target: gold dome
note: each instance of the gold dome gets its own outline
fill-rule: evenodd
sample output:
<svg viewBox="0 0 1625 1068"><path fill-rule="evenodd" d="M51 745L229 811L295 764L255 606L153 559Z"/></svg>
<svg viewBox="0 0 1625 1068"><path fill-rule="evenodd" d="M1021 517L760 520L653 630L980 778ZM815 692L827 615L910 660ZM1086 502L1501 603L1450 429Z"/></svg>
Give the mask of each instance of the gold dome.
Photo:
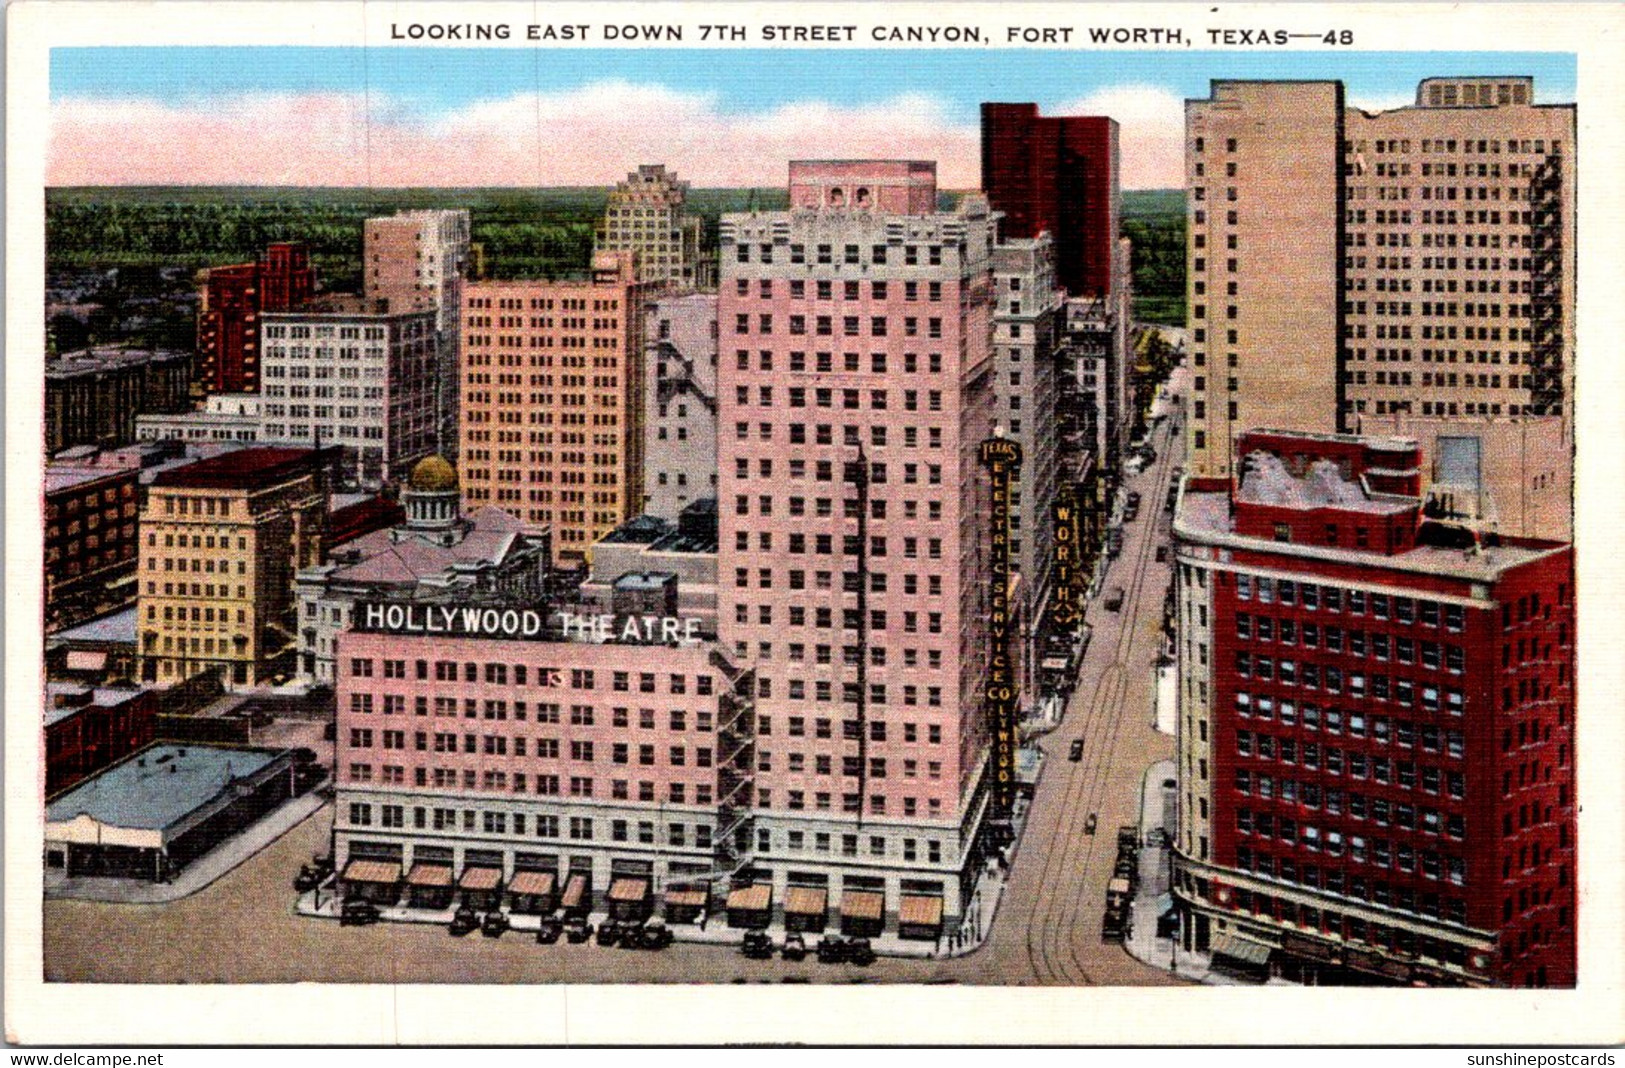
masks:
<svg viewBox="0 0 1625 1068"><path fill-rule="evenodd" d="M449 462L439 455L431 455L418 463L411 472L408 482L410 490L424 492L440 492L455 491L459 485L457 473Z"/></svg>

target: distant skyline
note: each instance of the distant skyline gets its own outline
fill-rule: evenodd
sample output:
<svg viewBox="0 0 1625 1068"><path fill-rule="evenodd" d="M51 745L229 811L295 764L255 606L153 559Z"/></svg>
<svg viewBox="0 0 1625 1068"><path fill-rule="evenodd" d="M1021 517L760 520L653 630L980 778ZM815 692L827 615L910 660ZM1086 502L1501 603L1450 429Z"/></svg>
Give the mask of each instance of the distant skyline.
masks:
<svg viewBox="0 0 1625 1068"><path fill-rule="evenodd" d="M1124 188L1172 188L1182 184L1183 99L1207 95L1210 80L1228 78L1342 79L1352 105L1380 111L1412 102L1418 80L1439 74L1532 75L1539 103L1570 102L1575 97L1575 59L1566 53L1084 52L977 50L827 50L308 48L131 48L54 49L51 59L50 185L543 186L611 184L640 163L663 162L697 186L781 185L789 158L883 157L935 159L944 188L972 188L979 183L978 105L984 101L1035 101L1048 114L1105 114L1120 121Z"/></svg>

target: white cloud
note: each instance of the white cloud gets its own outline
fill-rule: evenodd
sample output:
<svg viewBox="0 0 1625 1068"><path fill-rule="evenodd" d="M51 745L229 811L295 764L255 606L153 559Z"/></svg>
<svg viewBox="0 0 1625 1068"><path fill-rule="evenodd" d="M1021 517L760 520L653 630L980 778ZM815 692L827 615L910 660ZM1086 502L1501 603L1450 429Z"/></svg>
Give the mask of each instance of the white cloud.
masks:
<svg viewBox="0 0 1625 1068"><path fill-rule="evenodd" d="M1103 89L1045 110L1048 115L1105 115L1118 121L1122 187L1126 189L1177 188L1183 185L1184 102L1182 98L1162 87L1143 84L1130 84Z"/></svg>

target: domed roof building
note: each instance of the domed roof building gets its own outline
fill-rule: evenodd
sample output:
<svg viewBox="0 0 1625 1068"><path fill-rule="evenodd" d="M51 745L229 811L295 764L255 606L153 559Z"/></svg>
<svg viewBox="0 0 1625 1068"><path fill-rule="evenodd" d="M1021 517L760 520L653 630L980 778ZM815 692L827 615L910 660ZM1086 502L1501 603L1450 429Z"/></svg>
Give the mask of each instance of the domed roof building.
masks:
<svg viewBox="0 0 1625 1068"><path fill-rule="evenodd" d="M422 460L413 468L408 480L409 490L424 492L434 492L457 491L459 484L457 473L450 463L439 455L430 455Z"/></svg>

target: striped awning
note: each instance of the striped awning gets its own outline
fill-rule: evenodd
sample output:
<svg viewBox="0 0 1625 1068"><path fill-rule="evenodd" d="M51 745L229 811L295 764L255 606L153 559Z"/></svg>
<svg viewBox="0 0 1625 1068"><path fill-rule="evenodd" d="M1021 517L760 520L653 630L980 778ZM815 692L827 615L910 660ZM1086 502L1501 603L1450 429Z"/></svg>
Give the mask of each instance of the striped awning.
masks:
<svg viewBox="0 0 1625 1068"><path fill-rule="evenodd" d="M942 923L943 901L941 897L921 895L904 895L900 900L898 920L900 925L936 927Z"/></svg>
<svg viewBox="0 0 1625 1068"><path fill-rule="evenodd" d="M380 883L389 884L398 882L401 875L401 867L400 863L368 860L352 860L346 866L342 879L349 882L366 883Z"/></svg>
<svg viewBox="0 0 1625 1068"><path fill-rule="evenodd" d="M827 891L823 888L796 886L790 886L786 892L784 911L788 914L807 916L824 916L827 912Z"/></svg>
<svg viewBox="0 0 1625 1068"><path fill-rule="evenodd" d="M1220 934L1214 939L1212 947L1212 956L1229 958L1247 965L1257 966L1266 964L1272 952L1272 947L1239 935L1229 934Z"/></svg>
<svg viewBox="0 0 1625 1068"><path fill-rule="evenodd" d="M518 871L514 876L508 887L510 893L522 895L544 896L552 893L556 880L553 873L541 871Z"/></svg>
<svg viewBox="0 0 1625 1068"><path fill-rule="evenodd" d="M583 904L587 893L588 882L586 876L581 874L575 874L570 876L566 884L561 904L566 909L575 908Z"/></svg>
<svg viewBox="0 0 1625 1068"><path fill-rule="evenodd" d="M842 895L840 906L842 916L849 919L878 921L882 919L884 911L884 896L881 892L852 890L845 890Z"/></svg>
<svg viewBox="0 0 1625 1068"><path fill-rule="evenodd" d="M485 867L470 867L465 868L459 881L459 885L463 890L478 891L487 891L495 889L500 883L502 873L500 869Z"/></svg>
<svg viewBox="0 0 1625 1068"><path fill-rule="evenodd" d="M638 903L644 901L649 895L649 880L642 878L621 877L612 881L607 898L612 902L625 903Z"/></svg>
<svg viewBox="0 0 1625 1068"><path fill-rule="evenodd" d="M772 887L770 883L761 883L748 886L734 888L729 893L726 907L730 910L755 911L765 911L770 907Z"/></svg>
<svg viewBox="0 0 1625 1068"><path fill-rule="evenodd" d="M709 891L705 888L689 888L669 888L664 897L665 901L668 905L683 907L705 907L709 900Z"/></svg>
<svg viewBox="0 0 1625 1068"><path fill-rule="evenodd" d="M407 877L407 882L411 887L440 888L449 887L452 883L452 870L450 866L419 863L413 866Z"/></svg>

